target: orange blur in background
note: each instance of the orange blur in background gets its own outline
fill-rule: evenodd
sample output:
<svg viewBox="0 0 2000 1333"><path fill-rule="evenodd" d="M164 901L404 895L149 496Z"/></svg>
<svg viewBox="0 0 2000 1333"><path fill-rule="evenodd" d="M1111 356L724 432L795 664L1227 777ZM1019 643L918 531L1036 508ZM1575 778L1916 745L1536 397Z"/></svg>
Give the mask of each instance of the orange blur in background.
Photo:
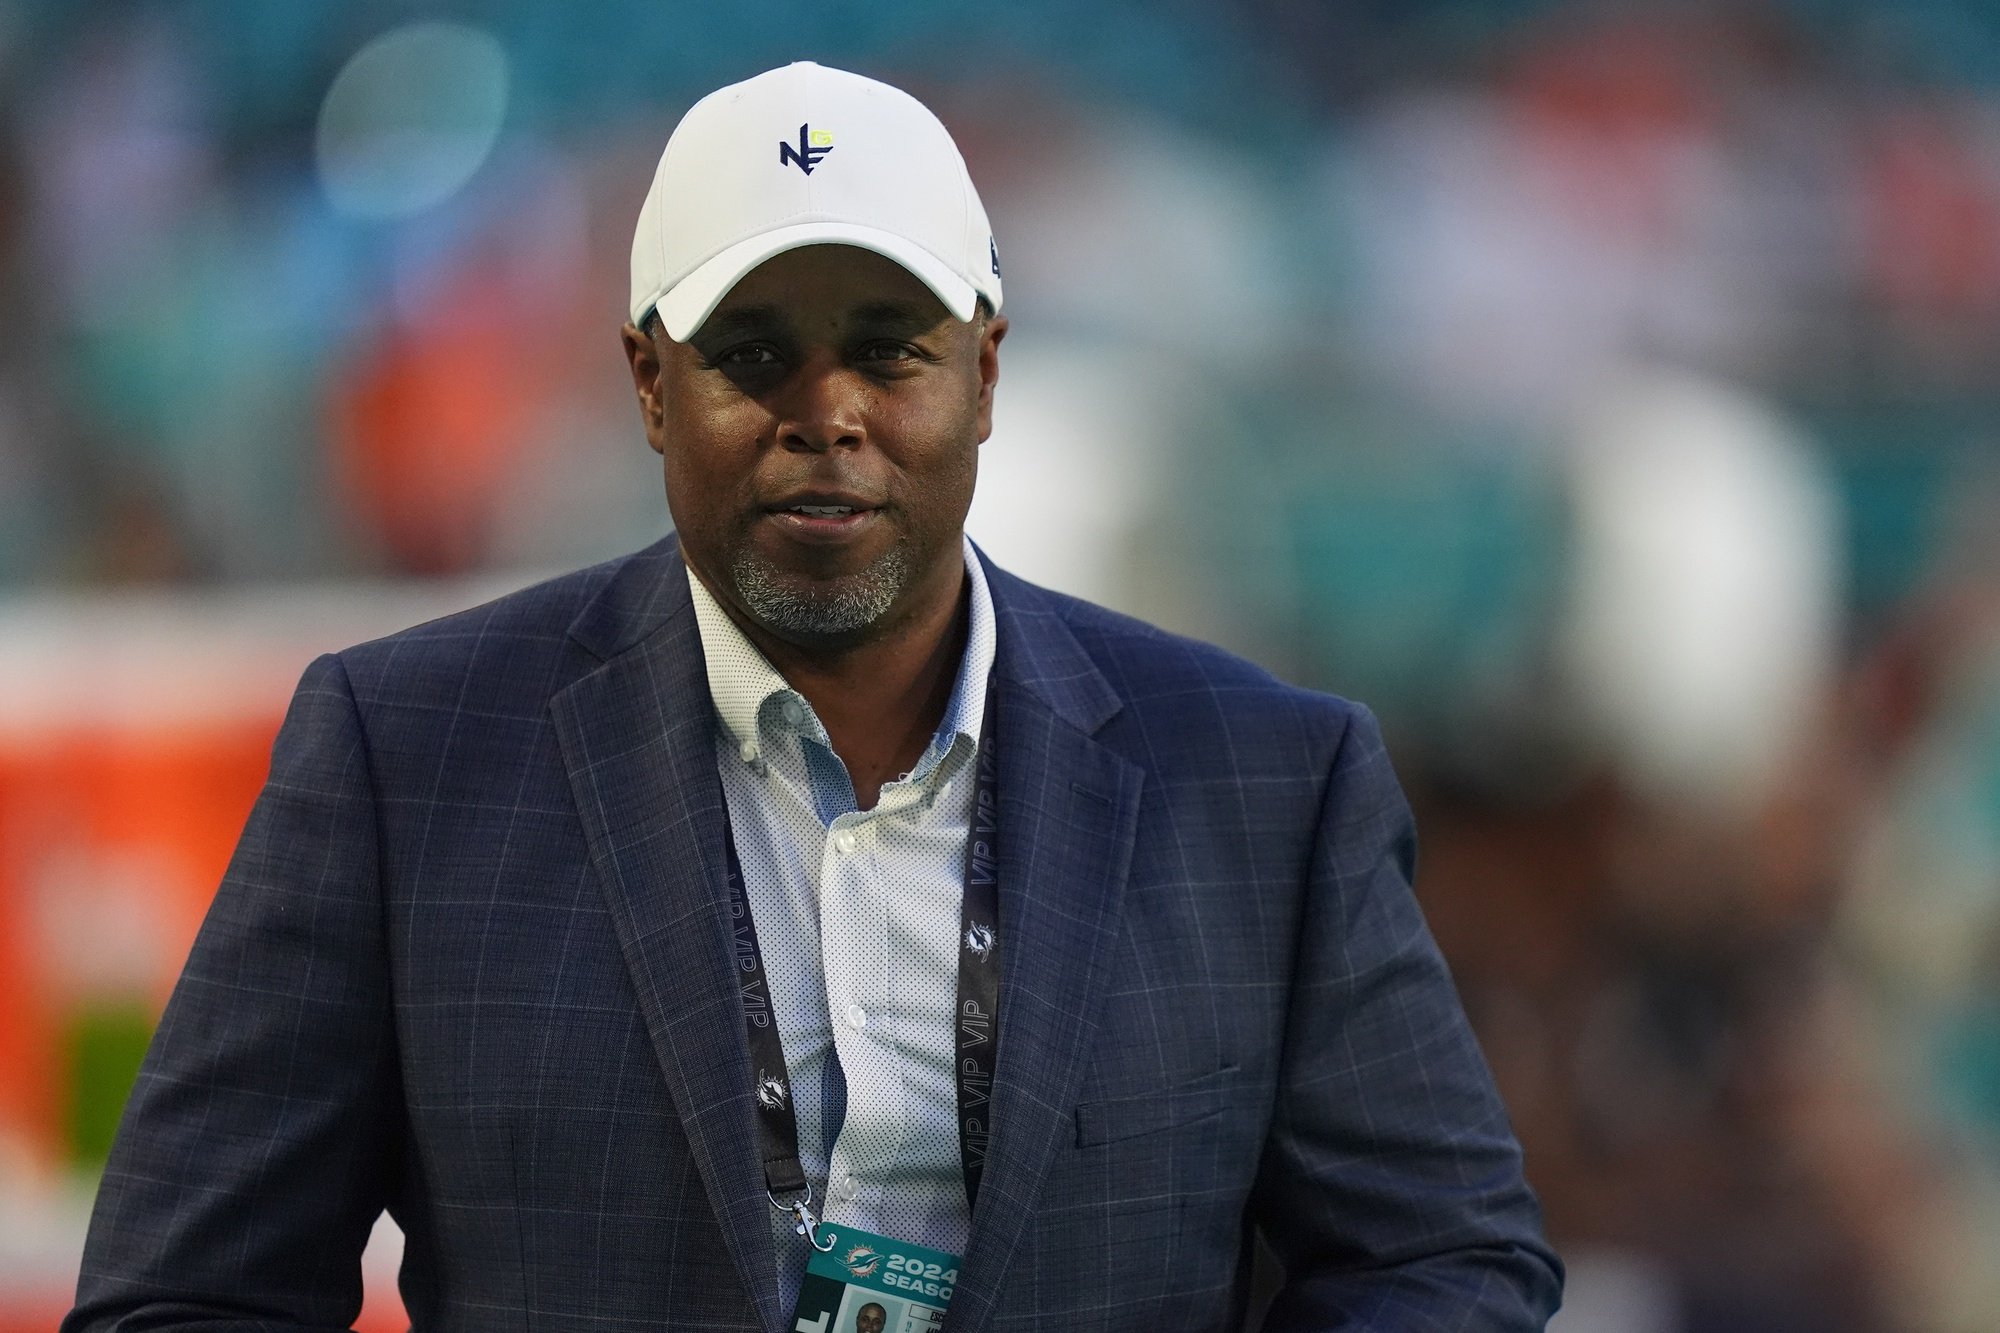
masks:
<svg viewBox="0 0 2000 1333"><path fill-rule="evenodd" d="M242 717L113 729L88 723L0 736L0 1145L56 1189L58 1167L101 1163L108 1109L121 1104L146 1033L164 1004L263 781L282 712L253 706ZM51 1274L45 1289L0 1302L0 1333L47 1333L67 1310L71 1294L64 1274ZM408 1327L390 1275L373 1268L359 1330L376 1333ZM92 1018L110 1019L126 1038L92 1059Z"/></svg>

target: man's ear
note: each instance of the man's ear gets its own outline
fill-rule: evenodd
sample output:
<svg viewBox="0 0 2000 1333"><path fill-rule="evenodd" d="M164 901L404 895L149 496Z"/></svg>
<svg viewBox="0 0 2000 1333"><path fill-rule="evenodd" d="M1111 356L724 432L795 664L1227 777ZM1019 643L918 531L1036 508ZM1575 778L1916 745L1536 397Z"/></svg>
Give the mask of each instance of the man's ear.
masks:
<svg viewBox="0 0 2000 1333"><path fill-rule="evenodd" d="M621 328L621 340L627 359L649 446L657 453L663 452L664 413L662 395L662 364L656 344L647 332L628 322Z"/></svg>
<svg viewBox="0 0 2000 1333"><path fill-rule="evenodd" d="M981 332L977 355L979 381L978 414L978 439L982 444L991 434L993 400L999 372L998 349L1009 327L1006 316L997 314L987 319Z"/></svg>

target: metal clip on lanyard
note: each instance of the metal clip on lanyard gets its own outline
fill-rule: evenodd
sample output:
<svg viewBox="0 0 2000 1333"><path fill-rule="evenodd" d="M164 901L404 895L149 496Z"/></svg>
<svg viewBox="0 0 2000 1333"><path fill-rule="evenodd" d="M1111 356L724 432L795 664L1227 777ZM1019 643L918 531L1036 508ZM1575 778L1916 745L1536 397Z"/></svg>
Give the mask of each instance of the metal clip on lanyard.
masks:
<svg viewBox="0 0 2000 1333"><path fill-rule="evenodd" d="M990 683L975 767L975 796L967 840L959 938L959 960L955 1018L956 1070L962 1169L969 1207L976 1201L990 1134L990 1100L996 1048L999 968L997 931L998 765L994 739L994 698ZM795 1218L794 1229L817 1251L831 1251L833 1241L821 1245L811 1189L800 1162L797 1123L782 1042L774 1019L769 986L725 805L724 843L734 957L750 1052L767 1194L774 1209Z"/></svg>
<svg viewBox="0 0 2000 1333"><path fill-rule="evenodd" d="M804 1237L813 1248L822 1253L831 1251L835 1243L830 1239L821 1244L817 1230L819 1219L811 1210L811 1189L809 1182L803 1186L803 1193L789 1202L781 1201L767 1190L767 1194L777 1212L791 1212L796 1219L794 1229L796 1233Z"/></svg>

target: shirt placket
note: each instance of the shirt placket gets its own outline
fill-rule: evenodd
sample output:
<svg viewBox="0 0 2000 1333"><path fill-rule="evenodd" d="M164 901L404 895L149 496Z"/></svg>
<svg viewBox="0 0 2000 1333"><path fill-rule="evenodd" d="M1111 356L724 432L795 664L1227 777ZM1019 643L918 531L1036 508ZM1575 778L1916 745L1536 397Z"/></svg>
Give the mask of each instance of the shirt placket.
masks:
<svg viewBox="0 0 2000 1333"><path fill-rule="evenodd" d="M847 1113L830 1161L829 1193L831 1202L865 1207L877 1201L879 1178L903 1136L900 1078L890 1066L894 1050L885 1007L893 962L887 951L887 911L875 862L882 815L876 811L843 813L830 827L822 859L821 888L822 960L834 1041L847 1080Z"/></svg>

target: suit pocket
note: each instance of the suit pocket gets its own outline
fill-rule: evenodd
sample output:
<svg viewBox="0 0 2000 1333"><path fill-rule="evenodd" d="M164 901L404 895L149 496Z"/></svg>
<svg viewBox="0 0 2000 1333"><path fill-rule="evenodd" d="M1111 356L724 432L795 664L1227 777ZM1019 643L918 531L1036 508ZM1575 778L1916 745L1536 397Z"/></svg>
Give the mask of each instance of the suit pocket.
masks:
<svg viewBox="0 0 2000 1333"><path fill-rule="evenodd" d="M1076 1143L1079 1147L1107 1143L1153 1133L1221 1114L1239 1093L1238 1066L1232 1065L1156 1092L1079 1103L1075 1109Z"/></svg>

